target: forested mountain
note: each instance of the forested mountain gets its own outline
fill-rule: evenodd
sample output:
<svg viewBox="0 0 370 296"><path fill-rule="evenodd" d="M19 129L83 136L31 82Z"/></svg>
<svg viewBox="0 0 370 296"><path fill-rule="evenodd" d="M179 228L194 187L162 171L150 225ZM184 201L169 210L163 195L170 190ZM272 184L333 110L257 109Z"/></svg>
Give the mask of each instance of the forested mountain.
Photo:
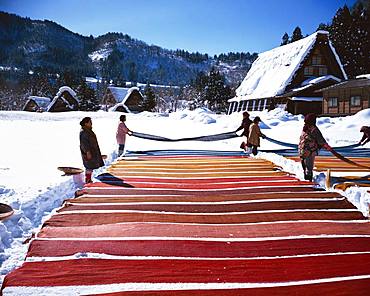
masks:
<svg viewBox="0 0 370 296"><path fill-rule="evenodd" d="M30 71L56 74L67 72L82 76L99 76L111 80L148 82L156 84L185 85L194 80L199 72L208 72L212 67L216 67L220 72L224 74L228 83L237 85L243 79L257 55L248 53L232 53L211 57L206 54L196 53L190 53L184 50L169 50L137 40L126 34L118 33L109 33L95 38L92 36L88 37L77 34L51 21L33 20L4 12L0 12L0 67L16 68L26 73Z"/></svg>

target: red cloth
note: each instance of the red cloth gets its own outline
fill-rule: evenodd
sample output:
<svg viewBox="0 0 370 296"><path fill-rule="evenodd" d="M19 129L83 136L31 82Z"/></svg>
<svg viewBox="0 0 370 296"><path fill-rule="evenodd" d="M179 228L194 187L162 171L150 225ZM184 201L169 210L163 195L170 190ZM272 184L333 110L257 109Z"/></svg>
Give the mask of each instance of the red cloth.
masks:
<svg viewBox="0 0 370 296"><path fill-rule="evenodd" d="M316 254L348 252L364 252L368 251L370 243L370 238L366 237L353 237L349 238L309 238L282 240L243 241L227 242L218 241L176 240L110 240L93 241L81 240L70 241L66 240L37 240L32 241L27 255L29 257L46 257L69 256L81 252L88 252L122 256L158 256L222 258L254 257L277 256L289 256L309 254Z"/></svg>
<svg viewBox="0 0 370 296"><path fill-rule="evenodd" d="M50 286L91 285L97 285L119 283L229 283L256 283L273 282L277 283L349 276L368 275L370 270L370 254L358 254L354 255L317 256L298 258L264 259L236 260L238 259L222 260L119 260L95 259L86 259L40 262L26 262L19 268L9 274L4 281L4 286L31 286L35 287Z"/></svg>

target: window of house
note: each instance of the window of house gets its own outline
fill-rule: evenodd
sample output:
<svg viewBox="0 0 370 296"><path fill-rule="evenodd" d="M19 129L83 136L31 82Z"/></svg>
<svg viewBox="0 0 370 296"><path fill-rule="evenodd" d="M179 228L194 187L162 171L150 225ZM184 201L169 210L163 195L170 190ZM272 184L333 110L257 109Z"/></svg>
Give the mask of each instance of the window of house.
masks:
<svg viewBox="0 0 370 296"><path fill-rule="evenodd" d="M334 97L330 97L332 98L328 98L328 107L338 107L338 98Z"/></svg>
<svg viewBox="0 0 370 296"><path fill-rule="evenodd" d="M304 75L307 76L313 76L314 72L314 68L312 66L308 66L304 68Z"/></svg>
<svg viewBox="0 0 370 296"><path fill-rule="evenodd" d="M327 67L319 67L319 74L318 72L319 76L327 75L328 71L327 72Z"/></svg>
<svg viewBox="0 0 370 296"><path fill-rule="evenodd" d="M350 98L350 102L351 106L361 106L361 96L353 96Z"/></svg>
<svg viewBox="0 0 370 296"><path fill-rule="evenodd" d="M322 63L322 57L319 55L313 55L312 58L312 65L321 65Z"/></svg>

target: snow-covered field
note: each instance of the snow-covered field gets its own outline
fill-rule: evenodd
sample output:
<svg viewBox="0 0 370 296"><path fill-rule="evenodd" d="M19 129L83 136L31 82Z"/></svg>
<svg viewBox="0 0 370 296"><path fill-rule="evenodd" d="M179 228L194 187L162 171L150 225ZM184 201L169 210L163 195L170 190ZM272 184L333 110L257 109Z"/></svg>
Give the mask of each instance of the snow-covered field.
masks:
<svg viewBox="0 0 370 296"><path fill-rule="evenodd" d="M106 161L107 165L116 158L115 134L120 113L100 112L35 113L2 111L0 115L0 133L1 137L0 154L0 202L11 205L15 211L14 215L0 224L0 276L3 276L23 261L28 245L24 241L37 231L45 218L67 198L73 197L75 190L82 185L82 175L63 177L57 166L67 166L82 167L79 149L79 121L86 116L92 117L94 130L97 136L102 153L108 155ZM239 112L231 115L217 115L203 109L192 111L179 111L168 115L151 113L128 114L126 125L134 131L171 138L178 138L198 136L234 131L241 123L242 116ZM357 143L362 136L359 131L361 126L370 124L370 109L366 109L353 116L334 118L319 118L318 126L331 146L342 146ZM251 117L260 116L263 121L261 125L262 130L267 136L284 142L297 143L303 124L303 116L294 116L277 109L272 111L251 112ZM185 149L240 151L239 147L241 138L211 142L158 142L129 137L126 146L126 150ZM288 171L296 173L298 177L302 177L302 172L299 164L272 153L261 153L257 156L275 161ZM366 204L370 199L369 193L360 189L352 189L345 195L366 214ZM283 148L262 139L261 149ZM315 179L322 179L322 174Z"/></svg>

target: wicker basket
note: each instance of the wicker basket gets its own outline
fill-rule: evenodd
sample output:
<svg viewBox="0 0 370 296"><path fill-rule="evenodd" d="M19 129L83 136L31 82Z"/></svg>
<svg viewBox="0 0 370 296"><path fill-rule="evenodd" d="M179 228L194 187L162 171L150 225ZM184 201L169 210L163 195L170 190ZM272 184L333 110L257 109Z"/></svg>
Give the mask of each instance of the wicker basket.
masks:
<svg viewBox="0 0 370 296"><path fill-rule="evenodd" d="M2 220L6 218L11 216L14 212L12 208L8 205L6 204L0 203L0 220Z"/></svg>
<svg viewBox="0 0 370 296"><path fill-rule="evenodd" d="M83 170L79 168L69 167L58 167L58 171L59 170L65 173L65 175L72 175L79 174L83 172Z"/></svg>

